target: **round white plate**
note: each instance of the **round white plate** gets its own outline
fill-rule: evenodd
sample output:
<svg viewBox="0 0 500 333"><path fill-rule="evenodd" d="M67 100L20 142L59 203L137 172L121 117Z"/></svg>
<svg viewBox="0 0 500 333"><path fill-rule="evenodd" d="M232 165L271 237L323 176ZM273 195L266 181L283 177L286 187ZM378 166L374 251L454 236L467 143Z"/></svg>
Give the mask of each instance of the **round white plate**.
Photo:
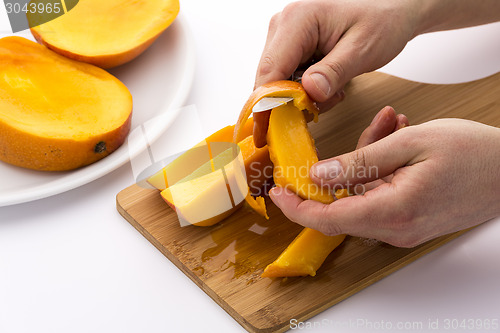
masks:
<svg viewBox="0 0 500 333"><path fill-rule="evenodd" d="M195 64L195 55L192 37L185 21L180 14L172 25L167 29L147 51L131 62L109 71L128 87L134 99L134 106L132 122L132 131L146 122L161 115L162 122L156 122L154 127L148 126L148 139L150 143L158 138L170 125L174 120L187 97L193 81ZM36 200L66 191L88 183L116 169L147 148L146 142L135 142L130 138L124 145L107 157L93 164L73 171L63 172L44 172L25 169L13 166L0 162L0 206L4 206ZM30 37L25 33L17 34L26 37Z"/></svg>

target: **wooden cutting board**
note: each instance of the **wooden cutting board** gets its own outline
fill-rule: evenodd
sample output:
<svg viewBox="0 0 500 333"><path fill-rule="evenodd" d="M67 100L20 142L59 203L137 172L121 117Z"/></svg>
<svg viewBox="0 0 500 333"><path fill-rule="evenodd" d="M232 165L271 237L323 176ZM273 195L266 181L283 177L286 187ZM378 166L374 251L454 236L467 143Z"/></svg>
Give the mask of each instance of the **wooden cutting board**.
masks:
<svg viewBox="0 0 500 333"><path fill-rule="evenodd" d="M213 227L180 227L176 214L161 199L158 191L136 184L121 191L117 196L117 209L135 228L249 332L279 332L289 329L290 319L305 320L359 291L463 233L461 232L441 237L411 249L398 248L376 241L350 237L330 255L315 277L276 279L260 278L263 269L279 255L303 228L289 221L269 199L267 203L270 220L266 220L244 207L223 222ZM441 117L467 118L500 127L500 73L478 81L453 85L432 85L407 81L381 73L375 72L356 77L346 88L347 98L332 111L321 116L318 123L309 125L322 159L353 150L360 134L369 124L376 113L387 104L393 106L397 112L406 114L412 125Z"/></svg>

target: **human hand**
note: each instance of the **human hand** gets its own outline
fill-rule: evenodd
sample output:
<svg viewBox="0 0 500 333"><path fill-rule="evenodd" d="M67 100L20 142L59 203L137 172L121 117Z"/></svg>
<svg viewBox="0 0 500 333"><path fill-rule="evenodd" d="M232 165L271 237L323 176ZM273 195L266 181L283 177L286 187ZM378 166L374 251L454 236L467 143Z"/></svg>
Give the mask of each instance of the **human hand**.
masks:
<svg viewBox="0 0 500 333"><path fill-rule="evenodd" d="M302 76L302 83L309 96L318 103L320 110L327 110L343 99L342 89L347 82L357 75L374 70L386 64L400 52L415 33L415 5L413 1L386 0L382 1L360 0L356 1L340 0L312 0L292 3L284 8L282 12L275 15L271 20L267 39L257 71L255 87L278 80L287 79L302 65L308 63L313 56L319 60L307 68ZM254 140L257 147L263 147L266 143L267 123L269 118L268 114L262 113L254 117Z"/></svg>
<svg viewBox="0 0 500 333"><path fill-rule="evenodd" d="M335 188L341 186L361 186L367 184L365 193L341 199L327 205L311 200L303 200L285 188L274 188L270 193L271 198L289 219L306 227L316 229L328 235L345 234L377 239L399 247L412 247L439 236L474 226L500 215L500 174L497 169L500 164L500 129L475 122L457 119L441 119L414 126L405 127L390 135L353 152L316 163L311 169L311 177L316 183ZM380 181L387 176L386 182Z"/></svg>

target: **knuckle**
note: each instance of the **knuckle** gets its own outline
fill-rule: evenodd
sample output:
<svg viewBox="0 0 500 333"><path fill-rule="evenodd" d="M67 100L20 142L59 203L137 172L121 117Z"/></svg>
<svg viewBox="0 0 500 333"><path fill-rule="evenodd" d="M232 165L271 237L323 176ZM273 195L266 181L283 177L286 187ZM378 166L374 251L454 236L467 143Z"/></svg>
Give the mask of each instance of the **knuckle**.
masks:
<svg viewBox="0 0 500 333"><path fill-rule="evenodd" d="M328 216L329 218L328 209L326 205L323 209L325 211L318 216L324 217L317 221L316 227L315 229L321 232L327 236L333 236L337 235L342 234L344 233L341 228L339 224L335 222L328 218Z"/></svg>
<svg viewBox="0 0 500 333"><path fill-rule="evenodd" d="M404 210L400 210L394 217L391 223L392 235L387 242L392 245L399 247L406 248L411 248L416 246L422 243L423 239L419 232L418 223L413 206L407 206Z"/></svg>
<svg viewBox="0 0 500 333"><path fill-rule="evenodd" d="M265 54L264 54L261 60L259 67L259 74L262 75L266 75L272 72L273 68L275 63L274 58L271 54L267 53Z"/></svg>
<svg viewBox="0 0 500 333"><path fill-rule="evenodd" d="M298 1L290 3L289 4L285 6L282 12L284 19L290 19L288 18L293 17L298 14L296 13L301 13L304 5L305 4L301 1Z"/></svg>
<svg viewBox="0 0 500 333"><path fill-rule="evenodd" d="M319 222L317 228L317 230L323 233L324 235L329 236L333 236L343 234L343 233L339 225L335 223L331 222Z"/></svg>
<svg viewBox="0 0 500 333"><path fill-rule="evenodd" d="M272 30L276 28L279 24L280 19L281 15L281 13L275 13L271 18L269 24L269 30Z"/></svg>
<svg viewBox="0 0 500 333"><path fill-rule="evenodd" d="M327 67L329 72L330 72L330 76L332 76L337 79L335 81L341 84L345 83L346 77L346 71L344 66L340 63L336 61L332 61L327 63Z"/></svg>
<svg viewBox="0 0 500 333"><path fill-rule="evenodd" d="M360 169L366 168L367 164L367 159L365 149L359 149L352 152L349 157L348 164L348 171L353 171L357 173L356 171Z"/></svg>
<svg viewBox="0 0 500 333"><path fill-rule="evenodd" d="M278 61L279 57L274 50L270 49L263 54L258 67L256 78L258 83L263 84L272 81L281 80L287 78L290 74L286 73L286 69L282 68Z"/></svg>

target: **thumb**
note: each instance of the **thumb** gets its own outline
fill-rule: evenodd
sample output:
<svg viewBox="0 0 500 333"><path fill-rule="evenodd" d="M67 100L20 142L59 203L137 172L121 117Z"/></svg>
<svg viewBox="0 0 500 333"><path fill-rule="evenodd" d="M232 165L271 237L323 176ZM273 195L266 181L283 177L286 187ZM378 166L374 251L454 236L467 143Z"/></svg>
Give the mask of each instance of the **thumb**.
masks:
<svg viewBox="0 0 500 333"><path fill-rule="evenodd" d="M313 181L320 185L335 188L335 185L350 186L358 184L362 184L382 178L391 174L399 168L412 164L414 160L418 155L418 149L411 135L407 135L407 132L411 132L411 126L400 130L376 142L352 152L329 159L321 161L313 165L310 170L310 176Z"/></svg>
<svg viewBox="0 0 500 333"><path fill-rule="evenodd" d="M364 63L360 57L360 52L356 49L354 44L350 41L351 37L345 36L334 47L322 60L309 67L304 73L302 77L302 83L304 88L311 98L317 102L325 102L334 97L336 92L342 89L349 80L363 72L361 67Z"/></svg>

